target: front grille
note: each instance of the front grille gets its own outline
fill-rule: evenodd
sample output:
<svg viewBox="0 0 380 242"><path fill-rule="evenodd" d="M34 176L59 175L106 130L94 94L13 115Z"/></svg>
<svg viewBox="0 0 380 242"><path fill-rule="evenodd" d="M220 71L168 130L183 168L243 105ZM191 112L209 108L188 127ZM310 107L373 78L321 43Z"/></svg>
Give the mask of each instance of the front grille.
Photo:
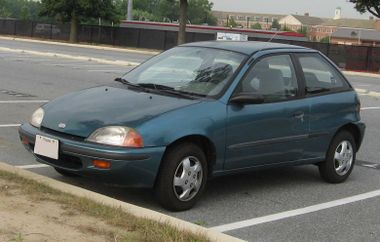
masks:
<svg viewBox="0 0 380 242"><path fill-rule="evenodd" d="M84 141L85 139L85 138L78 136L72 135L65 133L53 130L45 127L41 127L41 131L42 131L53 136L54 136L58 137L75 141Z"/></svg>
<svg viewBox="0 0 380 242"><path fill-rule="evenodd" d="M38 158L45 162L54 166L57 166L70 169L78 170L82 168L84 166L83 165L80 158L73 156L64 154L60 154L58 160L38 155L36 155L37 157Z"/></svg>

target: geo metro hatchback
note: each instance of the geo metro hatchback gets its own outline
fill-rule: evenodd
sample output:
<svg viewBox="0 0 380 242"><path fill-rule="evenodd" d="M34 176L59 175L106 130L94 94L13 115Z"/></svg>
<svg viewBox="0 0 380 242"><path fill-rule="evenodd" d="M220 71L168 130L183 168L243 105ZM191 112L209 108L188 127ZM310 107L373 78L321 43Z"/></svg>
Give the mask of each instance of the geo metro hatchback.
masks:
<svg viewBox="0 0 380 242"><path fill-rule="evenodd" d="M69 176L76 175L95 178L101 182L126 186L154 188L157 199L165 208L177 211L191 209L204 191L208 179L218 176L280 166L316 164L322 177L326 182L337 183L345 181L353 170L356 153L360 147L366 126L360 119L360 102L357 94L338 68L320 52L301 47L263 42L201 42L179 46L154 57L131 71L111 84L71 93L47 103L34 112L29 123L23 124L19 130L21 141L28 150L33 153L38 161L53 166L59 173Z"/></svg>

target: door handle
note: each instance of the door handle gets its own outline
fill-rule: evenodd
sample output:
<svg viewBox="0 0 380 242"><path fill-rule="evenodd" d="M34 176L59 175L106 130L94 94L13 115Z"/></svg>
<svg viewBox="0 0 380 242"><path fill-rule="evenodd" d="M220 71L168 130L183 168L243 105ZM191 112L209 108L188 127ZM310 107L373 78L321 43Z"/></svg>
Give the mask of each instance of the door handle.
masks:
<svg viewBox="0 0 380 242"><path fill-rule="evenodd" d="M297 119L302 119L300 120L304 121L304 116L305 116L304 112L300 111L301 112L297 112L293 114L293 117Z"/></svg>

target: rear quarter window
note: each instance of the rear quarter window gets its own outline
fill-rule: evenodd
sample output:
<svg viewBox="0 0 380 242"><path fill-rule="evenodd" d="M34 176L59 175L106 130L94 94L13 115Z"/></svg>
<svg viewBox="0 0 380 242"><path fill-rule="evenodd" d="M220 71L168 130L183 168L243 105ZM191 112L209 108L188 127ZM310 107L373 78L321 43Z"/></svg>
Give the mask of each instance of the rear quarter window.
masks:
<svg viewBox="0 0 380 242"><path fill-rule="evenodd" d="M315 94L346 89L349 87L348 83L330 63L318 54L303 54L298 56L298 59L300 63L304 77L305 83L305 92L310 95Z"/></svg>

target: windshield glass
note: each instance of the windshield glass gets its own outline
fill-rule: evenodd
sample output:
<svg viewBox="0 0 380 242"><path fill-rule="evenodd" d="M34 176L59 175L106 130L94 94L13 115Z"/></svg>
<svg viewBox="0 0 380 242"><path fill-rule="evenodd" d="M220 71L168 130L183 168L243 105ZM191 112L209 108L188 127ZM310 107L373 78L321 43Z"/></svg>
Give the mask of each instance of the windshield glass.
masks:
<svg viewBox="0 0 380 242"><path fill-rule="evenodd" d="M130 83L147 86L149 83L153 87L169 87L175 91L204 96L214 96L219 94L247 56L233 52L207 48L191 47L176 47L153 58L126 74L123 78Z"/></svg>

